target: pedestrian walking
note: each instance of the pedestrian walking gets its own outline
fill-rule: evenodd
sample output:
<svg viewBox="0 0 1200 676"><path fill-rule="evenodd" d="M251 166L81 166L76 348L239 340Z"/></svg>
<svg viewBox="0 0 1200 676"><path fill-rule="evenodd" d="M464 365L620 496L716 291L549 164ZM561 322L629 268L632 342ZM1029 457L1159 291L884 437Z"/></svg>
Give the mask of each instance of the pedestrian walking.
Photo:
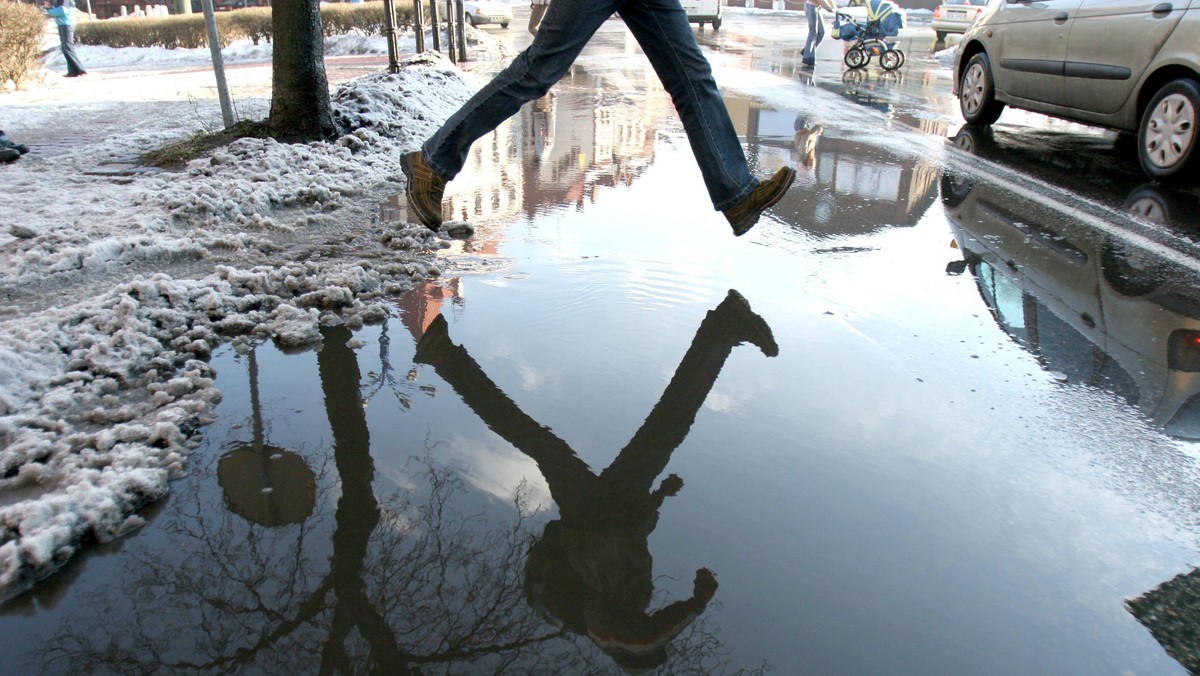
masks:
<svg viewBox="0 0 1200 676"><path fill-rule="evenodd" d="M531 12L528 28L528 31L535 36L547 10L549 4L549 0L531 0Z"/></svg>
<svg viewBox="0 0 1200 676"><path fill-rule="evenodd" d="M46 14L54 18L58 29L62 54L67 63L68 71L66 77L78 77L87 73L78 57L75 48L75 15L74 0L56 0L56 5L52 8L48 2L43 4Z"/></svg>
<svg viewBox="0 0 1200 676"><path fill-rule="evenodd" d="M802 62L806 65L815 65L815 50L823 39L826 33L823 21L820 14L820 8L835 13L838 9L832 0L805 0L805 11L808 27L808 35L802 55Z"/></svg>
<svg viewBox="0 0 1200 676"><path fill-rule="evenodd" d="M714 208L724 214L736 236L746 233L758 220L762 212L780 200L795 178L793 168L783 167L770 178L761 182L750 173L745 155L712 74L711 67L698 45L685 11L678 0L552 0L531 45L459 109L418 150L402 157L401 165L407 180L406 193L410 208L424 225L436 231L442 223L441 201L447 183L463 169L471 144L517 112L524 103L542 97L562 78L592 36L613 13L619 14L645 53L669 94L681 119Z"/></svg>

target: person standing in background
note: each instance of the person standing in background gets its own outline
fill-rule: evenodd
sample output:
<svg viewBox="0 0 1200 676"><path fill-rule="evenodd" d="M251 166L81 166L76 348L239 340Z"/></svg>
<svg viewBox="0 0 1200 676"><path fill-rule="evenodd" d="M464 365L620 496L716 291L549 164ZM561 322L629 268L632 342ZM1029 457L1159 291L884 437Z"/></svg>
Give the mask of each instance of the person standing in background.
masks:
<svg viewBox="0 0 1200 676"><path fill-rule="evenodd" d="M61 52L67 63L68 71L66 77L78 77L87 73L82 64L75 50L75 31L74 0L57 0L56 6L50 7L48 3L44 3L43 6L47 15L53 17L57 25L60 41Z"/></svg>
<svg viewBox="0 0 1200 676"><path fill-rule="evenodd" d="M815 50L825 35L825 30L819 9L825 9L831 12L836 12L836 6L832 0L806 0L805 10L808 26L808 34L805 47L802 53L802 62L806 65L815 65Z"/></svg>
<svg viewBox="0 0 1200 676"><path fill-rule="evenodd" d="M531 34L536 34L549 4L549 0L531 0L531 14L529 22L528 29Z"/></svg>

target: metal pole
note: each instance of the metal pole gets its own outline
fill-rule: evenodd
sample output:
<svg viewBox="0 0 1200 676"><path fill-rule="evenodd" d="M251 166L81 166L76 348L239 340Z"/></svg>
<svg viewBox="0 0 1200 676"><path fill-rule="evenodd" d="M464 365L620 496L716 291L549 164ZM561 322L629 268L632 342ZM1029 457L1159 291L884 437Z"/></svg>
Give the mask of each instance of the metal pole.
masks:
<svg viewBox="0 0 1200 676"><path fill-rule="evenodd" d="M425 52L423 4L421 0L413 0L414 10L414 14L413 18L415 38L416 43L415 46L417 54Z"/></svg>
<svg viewBox="0 0 1200 676"><path fill-rule="evenodd" d="M389 63L388 67L389 73L395 73L399 72L398 56L398 49L396 33L394 0L384 0L385 24L385 37L387 42Z"/></svg>
<svg viewBox="0 0 1200 676"><path fill-rule="evenodd" d="M463 62L467 60L467 54L465 34L465 26L466 22L465 17L463 0L454 0L455 10L455 14L457 21L457 29L459 53L458 61Z"/></svg>
<svg viewBox="0 0 1200 676"><path fill-rule="evenodd" d="M456 38L455 21L457 17L454 11L453 0L446 0L447 38L447 49L450 60L455 61L457 53Z"/></svg>
<svg viewBox="0 0 1200 676"><path fill-rule="evenodd" d="M208 38L223 120L226 129L230 127L236 122L234 116L225 77L224 67L212 0L201 0L207 31Z"/></svg>
<svg viewBox="0 0 1200 676"><path fill-rule="evenodd" d="M438 4L437 0L430 0L430 7L431 23L433 28L432 33L432 47L434 51L441 52L440 29L440 25L438 8Z"/></svg>

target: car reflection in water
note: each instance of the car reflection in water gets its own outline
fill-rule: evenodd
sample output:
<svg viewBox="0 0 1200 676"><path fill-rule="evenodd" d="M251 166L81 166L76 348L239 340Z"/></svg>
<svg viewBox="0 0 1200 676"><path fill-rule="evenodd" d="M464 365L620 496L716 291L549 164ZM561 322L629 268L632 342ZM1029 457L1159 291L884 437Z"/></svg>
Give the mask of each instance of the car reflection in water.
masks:
<svg viewBox="0 0 1200 676"><path fill-rule="evenodd" d="M1059 186L1108 206L1134 214L1144 222L1167 228L1172 232L1193 238L1199 233L1196 214L1200 212L1200 188L1164 185L1149 182L1129 157L1134 151L1132 138L1107 132L1100 132L1068 123L1055 121L1045 128L1018 126L1002 129L964 125L952 138L952 144L982 160L1029 175L1048 185Z"/></svg>
<svg viewBox="0 0 1200 676"><path fill-rule="evenodd" d="M942 198L962 260L950 263L948 273L972 272L982 297L998 324L1018 343L1035 355L1045 369L1062 375L1068 382L1103 388L1135 406L1156 426L1175 438L1200 441L1200 278L1196 272L1110 234L1102 233L1055 210L982 183L975 184L947 172L941 182Z"/></svg>

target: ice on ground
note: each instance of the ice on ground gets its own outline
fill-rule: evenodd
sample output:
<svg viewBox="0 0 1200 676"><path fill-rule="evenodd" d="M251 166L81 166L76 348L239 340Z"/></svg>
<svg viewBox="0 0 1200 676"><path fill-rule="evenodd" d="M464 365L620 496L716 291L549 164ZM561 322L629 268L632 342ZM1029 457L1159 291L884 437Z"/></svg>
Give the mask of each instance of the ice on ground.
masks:
<svg viewBox="0 0 1200 676"><path fill-rule="evenodd" d="M954 68L960 48L959 46L955 46L932 53L933 60L943 67L950 68Z"/></svg>
<svg viewBox="0 0 1200 676"><path fill-rule="evenodd" d="M0 599L18 592L72 557L84 543L109 540L131 530L135 510L166 495L169 480L183 473L196 430L209 420L220 395L206 360L214 348L229 340L271 339L292 347L318 342L321 323L383 321L389 312L385 298L438 271L428 253L447 244L422 226L373 225L370 210L400 171L398 162L477 89L455 65L430 55L405 59L398 74L374 73L343 86L332 99L339 137L326 143L284 144L268 139L242 139L191 163L183 171L113 178L88 174L97 164L161 145L189 133L168 121L154 125L152 104L141 102L126 114L146 117L145 128L55 153L33 153L1 168L10 219L0 237L0 540ZM1 127L11 132L45 119L45 104L8 107ZM322 248L342 244L342 256L319 256Z"/></svg>

